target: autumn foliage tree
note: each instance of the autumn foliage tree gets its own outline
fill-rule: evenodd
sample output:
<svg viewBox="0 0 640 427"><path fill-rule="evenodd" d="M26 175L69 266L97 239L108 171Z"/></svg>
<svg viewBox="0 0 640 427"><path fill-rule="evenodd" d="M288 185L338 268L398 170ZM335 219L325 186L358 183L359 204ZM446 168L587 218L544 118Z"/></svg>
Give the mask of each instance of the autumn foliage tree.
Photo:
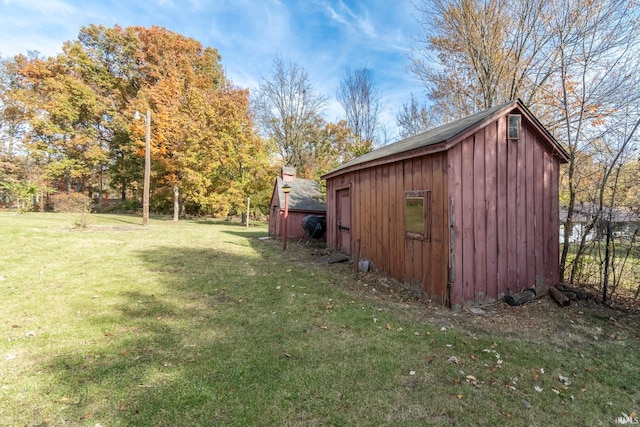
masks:
<svg viewBox="0 0 640 427"><path fill-rule="evenodd" d="M224 215L243 206L246 196L267 191L270 183L261 182L265 171L270 171L266 147L255 131L250 108L248 91L234 87L224 76L220 56L215 49L203 46L197 41L158 27L108 27L92 25L82 28L77 39L64 44L62 53L52 58L18 56L14 60L19 87L10 96L24 107L29 129L23 139L32 156L36 157L52 180L66 183L65 188L100 193L107 179L123 196L141 194L141 166L144 154L145 124L134 120L134 112L151 110L152 205L161 210L171 205L165 197L167 189L180 188L180 203L192 212Z"/></svg>

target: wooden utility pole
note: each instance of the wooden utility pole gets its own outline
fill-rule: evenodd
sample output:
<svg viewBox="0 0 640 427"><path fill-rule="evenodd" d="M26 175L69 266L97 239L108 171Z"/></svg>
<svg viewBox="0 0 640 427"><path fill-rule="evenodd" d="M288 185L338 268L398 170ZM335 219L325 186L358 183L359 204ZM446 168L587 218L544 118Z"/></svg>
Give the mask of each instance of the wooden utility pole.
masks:
<svg viewBox="0 0 640 427"><path fill-rule="evenodd" d="M147 110L145 118L146 129L145 134L145 163L144 176L143 199L143 226L147 226L149 223L149 209L150 187L150 133L151 115L150 110Z"/></svg>

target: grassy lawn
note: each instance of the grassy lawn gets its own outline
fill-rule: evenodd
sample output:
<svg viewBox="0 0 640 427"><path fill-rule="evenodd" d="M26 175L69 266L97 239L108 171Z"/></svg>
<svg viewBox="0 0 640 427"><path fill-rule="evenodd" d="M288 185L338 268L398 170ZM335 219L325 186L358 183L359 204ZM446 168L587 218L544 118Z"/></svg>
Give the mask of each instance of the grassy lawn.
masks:
<svg viewBox="0 0 640 427"><path fill-rule="evenodd" d="M583 307L561 309L550 307L540 313L560 313L556 320L523 307L476 317L380 292L362 276L356 280L348 266L329 266L313 261L293 242L284 254L279 243L257 239L267 234L266 226L247 227L208 220L174 222L156 218L144 229L139 217L91 214L87 229L73 229L76 215L0 213L0 425L5 426L271 426L382 426L449 425L468 426L601 426L615 425L617 418L640 409L640 333L637 323L605 311ZM511 329L500 328L510 318Z"/></svg>

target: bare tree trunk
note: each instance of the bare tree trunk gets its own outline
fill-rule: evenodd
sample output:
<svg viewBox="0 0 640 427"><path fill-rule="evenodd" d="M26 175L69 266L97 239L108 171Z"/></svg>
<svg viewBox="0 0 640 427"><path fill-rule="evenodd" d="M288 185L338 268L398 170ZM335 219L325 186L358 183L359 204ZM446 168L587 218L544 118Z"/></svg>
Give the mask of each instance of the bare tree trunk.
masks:
<svg viewBox="0 0 640 427"><path fill-rule="evenodd" d="M607 222L606 231L606 240L604 266L604 273L602 295L602 299L605 303L607 299L607 294L609 278L610 251L611 235L611 223L610 218Z"/></svg>
<svg viewBox="0 0 640 427"><path fill-rule="evenodd" d="M173 222L178 222L180 210L179 199L179 189L177 185L174 185L173 189L174 195L173 217Z"/></svg>

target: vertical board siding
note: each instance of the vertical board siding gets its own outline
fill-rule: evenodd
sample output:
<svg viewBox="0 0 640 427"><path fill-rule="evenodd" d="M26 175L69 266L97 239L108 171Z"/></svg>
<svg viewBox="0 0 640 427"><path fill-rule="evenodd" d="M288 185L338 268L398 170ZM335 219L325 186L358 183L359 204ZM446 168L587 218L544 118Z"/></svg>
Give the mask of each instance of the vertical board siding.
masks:
<svg viewBox="0 0 640 427"><path fill-rule="evenodd" d="M474 248L475 244L474 223L474 195L473 191L474 187L474 148L475 140L473 136L462 142L462 158L461 162L462 180L462 197L461 201L462 209L462 214L459 219L460 223L461 233L458 237L457 241L458 247L462 262L462 287L463 297L465 301L475 301L475 289L476 279L474 275Z"/></svg>
<svg viewBox="0 0 640 427"><path fill-rule="evenodd" d="M426 262L425 265L430 271L430 279L431 279L429 295L438 296L441 298L440 303L447 304L449 299L448 289L449 247L447 243L449 239L449 201L447 195L447 177L446 156L444 152L439 154L431 156L431 167L425 169L430 172L431 180L431 199L432 203L431 216L431 240L430 245L423 246L429 249L428 255L430 262Z"/></svg>
<svg viewBox="0 0 640 427"><path fill-rule="evenodd" d="M464 279L462 249L463 246L462 237L463 202L462 180L463 175L462 170L462 144L458 144L448 151L448 196L451 209L449 221L451 226L450 241L452 258L450 261L452 265L452 274L449 292L450 302L452 303L459 302L464 300Z"/></svg>
<svg viewBox="0 0 640 427"><path fill-rule="evenodd" d="M500 161L506 161L507 175L507 196L505 210L507 217L507 275L505 279L506 288L505 293L511 293L517 291L517 245L518 241L517 226L515 211L516 207L517 172L518 168L517 160L518 146L519 145L506 141L506 134L504 139L498 142L506 147L506 159L500 159ZM500 120L504 121L506 127L506 117Z"/></svg>
<svg viewBox="0 0 640 427"><path fill-rule="evenodd" d="M473 253L474 279L474 288L473 299L476 301L481 301L485 299L487 294L487 282L486 278L487 270L487 254L486 250L487 234L486 223L487 213L486 209L487 187L485 180L485 173L487 157L485 156L487 148L485 141L485 135L484 128L475 134L473 161L473 169L474 173L472 189L473 189L473 215L474 242Z"/></svg>
<svg viewBox="0 0 640 427"><path fill-rule="evenodd" d="M421 290L437 302L457 307L467 302L485 302L541 283L554 284L559 278L558 198L559 159L553 156L524 121L520 141L506 140L507 119L504 115L444 151L410 158L342 174L327 180L327 243L335 250L337 245L337 225L335 216L336 192L338 188L351 188L352 220L352 249L359 238L361 242L361 256L371 261L374 268L408 285ZM429 241L404 237L404 191L431 191L431 234Z"/></svg>
<svg viewBox="0 0 640 427"><path fill-rule="evenodd" d="M404 258L403 256L404 267L403 272L404 282L409 284L410 286L414 286L415 282L414 269L414 260L417 256L414 246L414 240L405 238L403 246L404 248ZM403 200L403 206L404 204L404 192L407 191L414 190L413 183L413 170L414 162L412 158L404 162L404 177ZM404 222L404 214L400 220Z"/></svg>
<svg viewBox="0 0 640 427"><path fill-rule="evenodd" d="M544 198L545 181L544 177L545 173L544 153L545 151L541 144L532 144L534 149L534 159L533 163L534 167L533 186L535 212L534 231L534 245L533 249L535 257L534 262L535 269L534 280L536 285L545 283L545 258L544 254L547 252L545 242L545 238L548 234L548 230L545 230L546 221L545 220L545 205L549 203Z"/></svg>
<svg viewBox="0 0 640 427"><path fill-rule="evenodd" d="M506 118L501 118L448 150L449 196L454 205L455 257L456 276L451 291L452 305L490 300L539 284L557 282L558 242L558 180L559 162L544 147L533 132L525 127L519 141L506 141Z"/></svg>
<svg viewBox="0 0 640 427"><path fill-rule="evenodd" d="M560 279L559 250L559 184L558 186L560 170L559 162L549 153L545 153L549 172L549 181L548 190L551 194L546 196L550 201L551 207L551 211L548 219L549 223L548 246L549 260L547 264L547 271L549 275L550 284L558 283Z"/></svg>
<svg viewBox="0 0 640 427"><path fill-rule="evenodd" d="M506 143L516 147L516 174L515 203L516 225L515 232L516 240L515 244L516 252L516 269L517 273L516 286L515 290L520 291L526 288L527 251L526 216L527 216L526 205L526 170L527 166L526 159L526 153L527 145L525 140L509 141Z"/></svg>
<svg viewBox="0 0 640 427"><path fill-rule="evenodd" d="M525 218L524 216L526 239L527 244L524 249L523 260L526 266L524 278L524 286L527 286L533 282L535 286L536 266L536 215L540 206L535 204L535 194L542 187L534 181L535 173L535 161L536 143L535 136L529 132L526 128L522 128L522 132L525 151L525 160L526 166L525 181L525 187L520 189L525 189Z"/></svg>
<svg viewBox="0 0 640 427"><path fill-rule="evenodd" d="M403 220L403 214L404 210L403 203L404 179L404 165L400 162L394 163L395 168L394 183L393 188L395 188L396 214L396 219L395 223L396 229L394 236L395 254L394 261L395 265L393 271L396 277L399 281L404 282L403 270L404 268L404 240L402 235L404 227Z"/></svg>
<svg viewBox="0 0 640 427"><path fill-rule="evenodd" d="M391 203L389 191L389 165L383 165L381 168L381 181L382 191L381 189L382 198L380 203L382 211L380 220L382 229L380 241L381 257L381 269L386 271L389 269L391 253L389 249L390 243L390 234L389 229L391 221L390 208Z"/></svg>
<svg viewBox="0 0 640 427"><path fill-rule="evenodd" d="M432 253L433 235L431 237L431 241L426 244L422 244L421 262L422 266L419 271L422 291L429 295L434 295L434 274L432 262L434 257ZM433 170L432 166L433 162L433 158L423 158L420 172L422 189L431 191L430 200L433 204L433 195L434 191L433 184ZM430 228L429 233L432 235L434 210L432 208L428 219L429 223L425 224L425 228Z"/></svg>
<svg viewBox="0 0 640 427"><path fill-rule="evenodd" d="M496 148L497 192L496 190L497 198L496 204L497 216L496 226L497 244L496 250L497 256L496 291L498 299L509 291L508 268L508 243L509 230L507 221L508 201L508 167L507 146L504 142L506 139L506 120L498 120L497 125Z"/></svg>
<svg viewBox="0 0 640 427"><path fill-rule="evenodd" d="M373 169L373 173L371 174L372 182L371 200L373 204L372 209L372 217L371 224L373 228L370 230L371 236L371 253L372 258L378 260L379 264L383 264L382 259L382 236L383 226L382 215L383 193L382 172L382 167L380 166Z"/></svg>
<svg viewBox="0 0 640 427"><path fill-rule="evenodd" d="M371 232L374 225L372 222L373 218L372 210L373 206L371 196L371 171L362 171L358 173L360 180L360 191L358 195L361 206L361 210L356 218L358 218L362 225L357 231L353 238L361 238L361 255L366 259L373 260L372 251L372 236Z"/></svg>
<svg viewBox="0 0 640 427"><path fill-rule="evenodd" d="M332 207L335 202L336 187L351 185L352 223L351 239L353 249L358 238L361 242L361 256L371 261L374 268L430 296L434 301L445 304L448 298L447 287L449 248L449 221L446 170L446 152L433 155L414 158L348 173L327 181L327 204ZM431 191L431 241L404 238L404 191L425 190ZM329 208L327 222L327 242L333 250L337 245L335 212Z"/></svg>
<svg viewBox="0 0 640 427"><path fill-rule="evenodd" d="M487 295L488 299L493 300L497 299L499 291L497 277L498 265L498 240L497 213L496 209L498 196L497 187L497 121L485 127L486 160L485 175L485 187L486 195L485 199L486 207L486 273Z"/></svg>
<svg viewBox="0 0 640 427"><path fill-rule="evenodd" d="M390 272L394 272L398 271L399 259L399 250L398 237L399 221L397 189L396 187L398 174L397 171L397 163L388 164L389 172L389 193L389 216L388 220L389 226L389 238L388 242L389 256L389 264L383 267L383 271Z"/></svg>

